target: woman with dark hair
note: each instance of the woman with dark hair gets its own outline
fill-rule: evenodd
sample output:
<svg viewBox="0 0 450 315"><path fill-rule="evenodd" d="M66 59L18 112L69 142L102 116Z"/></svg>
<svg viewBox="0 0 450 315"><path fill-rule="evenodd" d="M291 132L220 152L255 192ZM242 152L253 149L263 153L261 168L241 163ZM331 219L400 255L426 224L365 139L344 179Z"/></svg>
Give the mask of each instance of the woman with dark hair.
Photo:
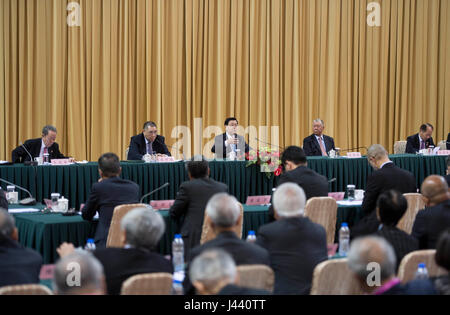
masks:
<svg viewBox="0 0 450 315"><path fill-rule="evenodd" d="M437 292L441 295L450 295L450 273L449 275L450 269L450 229L446 229L441 235L437 243L435 259L437 264L449 272L445 275L441 276L434 279L434 285Z"/></svg>

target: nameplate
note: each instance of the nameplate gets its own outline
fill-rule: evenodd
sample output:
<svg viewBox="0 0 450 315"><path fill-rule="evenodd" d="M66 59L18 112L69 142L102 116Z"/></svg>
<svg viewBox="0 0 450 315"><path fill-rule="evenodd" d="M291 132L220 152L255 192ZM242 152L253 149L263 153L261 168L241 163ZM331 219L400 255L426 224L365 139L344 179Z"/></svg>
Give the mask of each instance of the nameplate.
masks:
<svg viewBox="0 0 450 315"><path fill-rule="evenodd" d="M159 157L157 158L157 162L175 162L175 161L174 157L170 156L171 157Z"/></svg>
<svg viewBox="0 0 450 315"><path fill-rule="evenodd" d="M258 196L248 196L246 201L246 205L265 205L269 204L271 199L271 195L262 195Z"/></svg>
<svg viewBox="0 0 450 315"><path fill-rule="evenodd" d="M344 198L345 192L330 192L329 191L328 196L336 200L337 201L343 200Z"/></svg>
<svg viewBox="0 0 450 315"><path fill-rule="evenodd" d="M42 265L40 272L39 278L42 280L46 280L53 279L55 266L54 264L48 264L46 265Z"/></svg>
<svg viewBox="0 0 450 315"><path fill-rule="evenodd" d="M150 204L153 209L157 210L164 209L168 209L173 205L175 200L152 200Z"/></svg>
<svg viewBox="0 0 450 315"><path fill-rule="evenodd" d="M51 161L51 165L68 165L73 164L70 161L70 159L52 159Z"/></svg>
<svg viewBox="0 0 450 315"><path fill-rule="evenodd" d="M348 158L361 158L361 153L359 152L348 152L347 155Z"/></svg>
<svg viewBox="0 0 450 315"><path fill-rule="evenodd" d="M450 155L450 150L440 150L435 154L439 155L443 155L447 156L445 155Z"/></svg>

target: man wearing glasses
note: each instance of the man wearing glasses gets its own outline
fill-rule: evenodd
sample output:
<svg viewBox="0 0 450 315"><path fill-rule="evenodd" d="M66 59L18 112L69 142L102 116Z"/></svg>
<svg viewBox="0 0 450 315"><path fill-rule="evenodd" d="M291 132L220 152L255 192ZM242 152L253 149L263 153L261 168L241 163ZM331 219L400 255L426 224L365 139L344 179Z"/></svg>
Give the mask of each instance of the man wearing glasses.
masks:
<svg viewBox="0 0 450 315"><path fill-rule="evenodd" d="M131 137L127 159L130 160L142 160L143 156L147 154L153 155L154 154L170 156L171 155L165 143L165 138L162 136L157 134L157 127L155 123L151 121L149 121L144 124L142 133L138 135Z"/></svg>

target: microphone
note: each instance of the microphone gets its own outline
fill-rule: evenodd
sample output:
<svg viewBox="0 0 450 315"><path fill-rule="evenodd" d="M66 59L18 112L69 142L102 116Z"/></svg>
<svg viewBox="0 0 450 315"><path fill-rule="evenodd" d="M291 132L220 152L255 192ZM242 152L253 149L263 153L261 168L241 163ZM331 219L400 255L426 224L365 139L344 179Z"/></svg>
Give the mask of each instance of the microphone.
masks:
<svg viewBox="0 0 450 315"><path fill-rule="evenodd" d="M342 152L355 150L362 149L362 148L366 149L367 152L368 148L364 146L360 146L360 147L351 148L342 150L341 149L338 151Z"/></svg>
<svg viewBox="0 0 450 315"><path fill-rule="evenodd" d="M257 141L270 146L275 146L281 149L281 150L285 150L283 149L285 148L277 145L274 145L270 143L263 141L256 137L255 136L255 140L257 140Z"/></svg>
<svg viewBox="0 0 450 315"><path fill-rule="evenodd" d="M331 178L333 179L328 180L328 183L331 183L336 181L336 178Z"/></svg>
<svg viewBox="0 0 450 315"><path fill-rule="evenodd" d="M19 144L23 149L24 147L24 149L29 156L30 157L30 161L24 161L24 165L28 165L35 166L37 165L37 162L34 161L32 155L30 153L23 144L22 142L19 142Z"/></svg>
<svg viewBox="0 0 450 315"><path fill-rule="evenodd" d="M166 145L168 147L172 149L175 149L181 152L183 159L184 160L186 160L184 153L177 147L172 146L165 143L163 144L164 143L160 142L158 138L155 138L155 143L156 141L162 145Z"/></svg>
<svg viewBox="0 0 450 315"><path fill-rule="evenodd" d="M1 181L9 185L12 185L28 193L30 197L22 199L20 202L21 205L35 205L36 203L36 199L33 198L31 193L26 189L1 178L0 177L0 181Z"/></svg>
<svg viewBox="0 0 450 315"><path fill-rule="evenodd" d="M141 204L145 198L164 188L168 186L169 186L169 182L166 182L166 183L152 191L144 195L140 200Z"/></svg>

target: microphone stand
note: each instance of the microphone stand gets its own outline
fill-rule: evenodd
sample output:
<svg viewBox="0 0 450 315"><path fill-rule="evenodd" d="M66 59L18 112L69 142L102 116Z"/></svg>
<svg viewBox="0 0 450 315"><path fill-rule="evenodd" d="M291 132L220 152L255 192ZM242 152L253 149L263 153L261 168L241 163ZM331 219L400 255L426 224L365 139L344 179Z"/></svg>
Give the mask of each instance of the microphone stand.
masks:
<svg viewBox="0 0 450 315"><path fill-rule="evenodd" d="M145 198L164 188L168 186L169 186L169 182L166 182L166 183L152 191L146 194L140 199L140 203L142 203Z"/></svg>

